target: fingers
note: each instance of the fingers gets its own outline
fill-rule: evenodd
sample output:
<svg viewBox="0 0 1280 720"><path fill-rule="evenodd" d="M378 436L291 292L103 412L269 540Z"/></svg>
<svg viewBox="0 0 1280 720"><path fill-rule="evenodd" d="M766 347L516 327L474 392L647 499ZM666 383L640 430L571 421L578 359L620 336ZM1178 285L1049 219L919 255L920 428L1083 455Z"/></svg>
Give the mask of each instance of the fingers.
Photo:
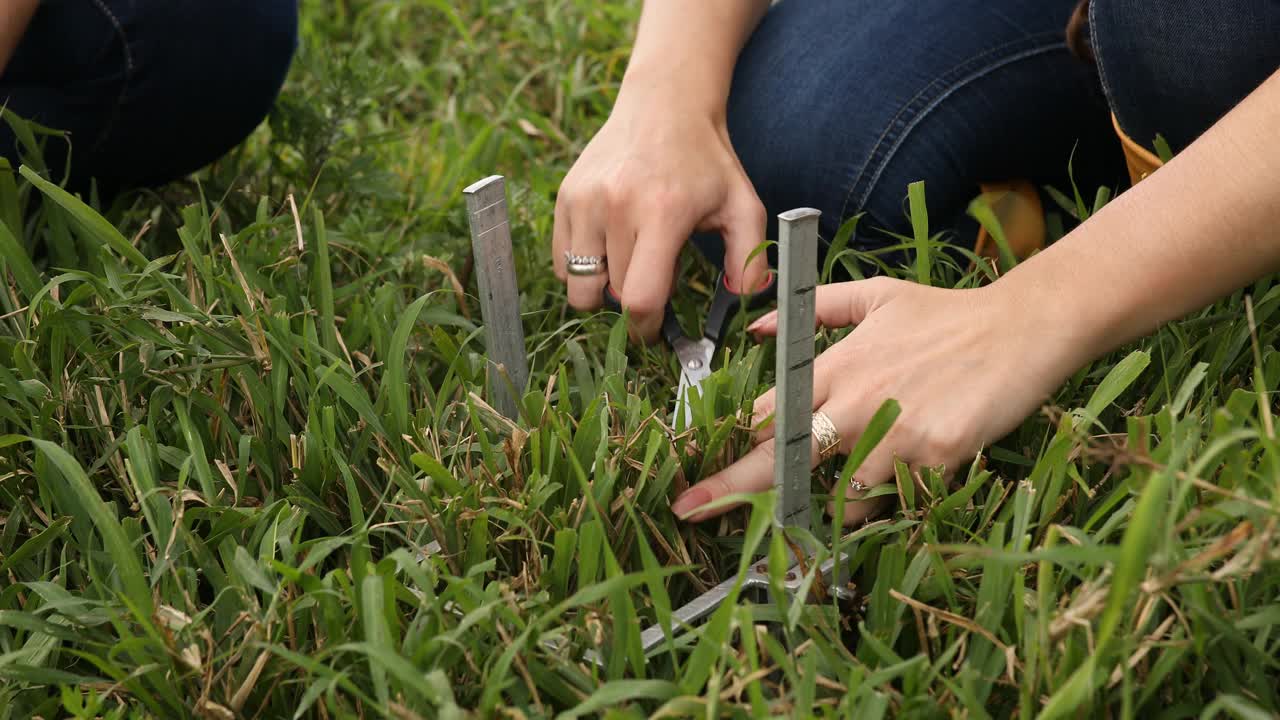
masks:
<svg viewBox="0 0 1280 720"><path fill-rule="evenodd" d="M776 401L776 390L772 389L757 398L752 419L758 445L738 462L691 488L673 504L673 512L683 519L700 522L728 511L731 506L699 510L731 494L760 492L771 486L774 477ZM839 435L839 453L846 456L851 452L874 412L866 407L860 395L853 393L832 394L833 383L845 365L839 353L829 351L818 358L814 371L814 406L830 418ZM901 444L891 431L855 471L854 478L865 490L892 480L894 472L894 449ZM859 500L866 492L847 487L833 488L833 492L843 492L851 501L844 506L844 523L849 524L861 522L884 511L893 498ZM812 438L811 468L820 462L817 438ZM828 514L835 514L835 505L828 504Z"/></svg>
<svg viewBox="0 0 1280 720"><path fill-rule="evenodd" d="M624 287L636 242L636 226L631 220L630 212L621 211L609 213L606 242L607 249L608 279L612 291L617 295Z"/></svg>
<svg viewBox="0 0 1280 720"><path fill-rule="evenodd" d="M707 509L701 509L730 495L756 493L767 489L773 485L776 450L775 440L771 439L759 443L740 460L724 470L691 487L673 503L672 510L678 517L693 522L700 522L720 515L732 509L729 505ZM842 416L839 408L824 407L822 411L827 413L837 428L846 428L852 425L850 418ZM810 435L810 468L817 467L821 460L817 439Z"/></svg>
<svg viewBox="0 0 1280 720"><path fill-rule="evenodd" d="M718 516L734 508L733 504L710 508L705 507L731 495L757 493L769 489L773 484L776 452L775 441L771 439L759 444L735 464L690 488L673 503L672 511L677 517L690 522L701 522ZM894 463L890 438L885 438L853 475L863 489L855 490L852 484L846 485L843 490L847 500L844 507L843 524L847 526L862 523L888 510L894 502L894 496L883 496L864 500L860 499L871 489L894 480ZM842 453L847 451L854 442L846 431L842 431ZM813 445L812 466L816 467L820 461L816 440ZM834 501L827 504L827 515L835 516L836 508ZM832 488L833 493L841 492L842 488Z"/></svg>
<svg viewBox="0 0 1280 720"><path fill-rule="evenodd" d="M758 318L746 327L746 331L753 334L758 342L765 337L775 337L778 331L778 310L772 310Z"/></svg>
<svg viewBox="0 0 1280 720"><path fill-rule="evenodd" d="M552 252L553 269L556 276L562 283L567 282L567 277L565 253L570 247L571 232L567 202L564 195L560 194L557 198L554 216Z"/></svg>
<svg viewBox="0 0 1280 720"><path fill-rule="evenodd" d="M830 398L835 374L839 364L834 358L832 351L818 355L814 362L813 391L813 409L824 408ZM776 414L776 386L758 397L753 407L752 426L756 431L755 440L761 442L772 439L775 433L775 419L769 417ZM834 423L836 418L828 412ZM842 429L841 425L837 424L837 429Z"/></svg>
<svg viewBox="0 0 1280 720"><path fill-rule="evenodd" d="M730 205L721 232L725 247L724 270L729 289L743 294L747 294L761 288L767 280L769 271L767 253L761 252L751 255L765 242L766 216L763 206L752 190L741 194L739 199Z"/></svg>
<svg viewBox="0 0 1280 720"><path fill-rule="evenodd" d="M774 459L774 443L770 441L759 444L730 467L692 486L673 503L672 511L677 517L692 522L701 522L729 511L732 507L728 506L707 510L698 509L730 495L760 492L769 488L773 481Z"/></svg>
<svg viewBox="0 0 1280 720"><path fill-rule="evenodd" d="M881 277L876 277L864 280L820 285L815 292L815 319L818 327L839 328L860 323L878 307L888 300L890 296L904 287L902 281ZM746 328L758 338L777 336L779 317L776 310L763 315Z"/></svg>
<svg viewBox="0 0 1280 720"><path fill-rule="evenodd" d="M595 204L580 205L576 203L571 207L569 224L572 231L567 250L576 256L606 256L606 227L605 216ZM583 276L569 274L567 278L568 299L571 306L580 311L594 310L602 304L601 294L609 276L605 274Z"/></svg>
<svg viewBox="0 0 1280 720"><path fill-rule="evenodd" d="M846 504L844 513L843 526L849 527L865 523L890 511L895 501L895 497L886 495ZM834 507L830 506L827 513L834 515Z"/></svg>
<svg viewBox="0 0 1280 720"><path fill-rule="evenodd" d="M895 501L891 495L864 500L860 499L871 489L893 480L894 474L894 457L890 449L894 446L892 435L884 437L854 474L852 479L859 483L864 490L855 490L851 482L843 488L833 488L833 494L843 492L847 500L844 507L843 524L847 526L861 523L887 509ZM836 509L835 501L831 501L827 508L828 515L834 516Z"/></svg>
<svg viewBox="0 0 1280 720"><path fill-rule="evenodd" d="M658 221L642 226L637 233L633 257L643 261L626 275L621 294L622 306L629 312L632 323L630 330L633 339L649 341L657 337L662 323L665 306L670 296L679 253L688 232L669 221Z"/></svg>
<svg viewBox="0 0 1280 720"><path fill-rule="evenodd" d="M556 274L566 281L570 306L582 312L600 307L602 290L608 282L625 310L630 311L632 339L652 340L657 337L671 290L679 252L689 231L687 219L652 198L641 203L652 212L635 210L625 196L613 201L584 198L580 192L563 191L557 202L553 240ZM605 256L608 272L589 276L576 276L565 272L565 251L582 256ZM641 272L631 273L633 257L642 259Z"/></svg>
<svg viewBox="0 0 1280 720"><path fill-rule="evenodd" d="M751 422L751 426L755 433L755 441L760 442L773 437L775 424L774 414L776 410L776 388L771 388L757 398L754 404Z"/></svg>
<svg viewBox="0 0 1280 720"><path fill-rule="evenodd" d="M887 301L889 295L902 286L903 282L883 277L876 277L865 280L831 284L819 286L815 293L815 314L816 322L819 327L840 328L861 323L876 307Z"/></svg>

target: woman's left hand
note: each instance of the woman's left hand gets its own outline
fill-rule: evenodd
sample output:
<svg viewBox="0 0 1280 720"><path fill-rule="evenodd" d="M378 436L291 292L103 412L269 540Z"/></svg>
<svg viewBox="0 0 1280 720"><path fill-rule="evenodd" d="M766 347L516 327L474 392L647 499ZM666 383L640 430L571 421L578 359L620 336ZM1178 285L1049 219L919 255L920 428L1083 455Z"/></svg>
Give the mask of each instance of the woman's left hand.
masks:
<svg viewBox="0 0 1280 720"><path fill-rule="evenodd" d="M853 477L867 489L893 479L895 456L914 468L942 466L947 474L974 458L981 448L1005 435L1039 406L1087 357L1075 322L1051 317L1055 306L1019 296L1001 281L979 289L941 289L884 278L820 286L816 299L817 323L831 329L855 324L857 329L815 359L813 405L831 419L840 436L839 454L847 455L883 401L895 398L902 411L893 426ZM774 461L773 422L756 432L757 446L731 466L693 486L674 502L671 510L684 519L700 522L725 512L727 507L698 513L699 507L730 494L760 492L772 486ZM884 506L874 500L846 504L845 524L863 521ZM776 402L772 389L755 402L753 427L771 416ZM759 337L777 334L777 312L762 317L747 329ZM862 494L846 487L846 496L853 499ZM816 467L819 458L815 443L811 460Z"/></svg>

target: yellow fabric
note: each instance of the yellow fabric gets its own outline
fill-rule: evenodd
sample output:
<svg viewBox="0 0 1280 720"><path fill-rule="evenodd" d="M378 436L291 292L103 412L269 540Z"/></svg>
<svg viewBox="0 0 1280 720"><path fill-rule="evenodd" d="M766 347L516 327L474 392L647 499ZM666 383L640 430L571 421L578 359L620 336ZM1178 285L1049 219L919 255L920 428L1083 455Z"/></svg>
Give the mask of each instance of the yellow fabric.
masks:
<svg viewBox="0 0 1280 720"><path fill-rule="evenodd" d="M1024 259L1044 247L1046 236L1043 207L1035 187L1027 180L1018 180L1009 182L981 184L981 197L996 215L1010 248L1016 257ZM998 261L999 251L998 246L984 228L979 230L974 253Z"/></svg>
<svg viewBox="0 0 1280 720"><path fill-rule="evenodd" d="M992 209L1003 229L1011 250L1020 260L1045 247L1046 237L1043 208L1035 187L1025 179L1004 182L980 184L981 196ZM1113 127L1121 142L1131 182L1134 186L1164 164L1156 155L1126 135L1121 128L1116 117L1112 114ZM975 254L998 261L999 247L984 229L979 229L975 245Z"/></svg>
<svg viewBox="0 0 1280 720"><path fill-rule="evenodd" d="M1136 184L1163 165L1162 161L1154 154L1125 134L1121 128L1116 117L1112 114L1113 126L1121 142L1132 184Z"/></svg>

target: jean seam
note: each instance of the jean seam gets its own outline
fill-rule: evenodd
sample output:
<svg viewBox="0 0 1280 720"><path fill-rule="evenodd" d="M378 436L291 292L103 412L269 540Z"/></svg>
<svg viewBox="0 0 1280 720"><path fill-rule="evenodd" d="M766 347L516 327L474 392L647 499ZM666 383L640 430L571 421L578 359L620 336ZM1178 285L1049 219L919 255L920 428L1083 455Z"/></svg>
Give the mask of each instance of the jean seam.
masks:
<svg viewBox="0 0 1280 720"><path fill-rule="evenodd" d="M932 99L928 99L931 90L938 86L938 81L931 82L906 103L891 120L874 145L870 154L850 186L840 212L840 217L845 217L854 196L858 196L856 207L862 208L873 191L884 171L910 133L940 104L957 91L992 72L1016 62L1057 50L1067 50L1066 41L1054 34L1055 42L1004 55L1010 48L1025 44L1027 37L989 50L958 65L938 79L943 81L949 76L955 76L993 56L999 58L960 77L948 85ZM858 192L871 167L875 167L862 192ZM911 110L922 102L926 104L911 117ZM1030 38L1046 37L1044 33Z"/></svg>
<svg viewBox="0 0 1280 720"><path fill-rule="evenodd" d="M1090 30L1090 40L1094 53L1099 81L1111 112L1115 113L1116 106L1112 89L1108 81L1105 65L1100 50L1101 46L1097 16L1097 2L1090 2L1088 10L1088 18Z"/></svg>
<svg viewBox="0 0 1280 720"><path fill-rule="evenodd" d="M1129 133L1119 111L1119 107L1112 86L1109 82L1106 70L1106 63L1103 56L1101 38L1097 16L1097 7L1099 3L1095 1L1090 3L1088 8L1091 42L1097 71L1100 83L1108 109L1114 118L1117 126L1125 133ZM1134 142L1145 148L1146 144L1134 140Z"/></svg>
<svg viewBox="0 0 1280 720"><path fill-rule="evenodd" d="M92 0L93 4L107 17L120 41L125 61L125 68L124 79L110 113L102 129L90 148L90 152L96 151L108 138L121 114L125 99L134 76L135 68L132 49L129 43L128 37L120 20L102 0Z"/></svg>

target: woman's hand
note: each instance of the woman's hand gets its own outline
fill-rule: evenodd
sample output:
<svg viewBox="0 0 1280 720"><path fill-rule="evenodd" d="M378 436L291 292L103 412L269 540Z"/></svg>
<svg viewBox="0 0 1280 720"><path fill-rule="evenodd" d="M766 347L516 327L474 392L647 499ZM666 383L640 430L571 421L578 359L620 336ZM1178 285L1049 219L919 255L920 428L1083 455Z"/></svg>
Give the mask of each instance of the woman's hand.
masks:
<svg viewBox="0 0 1280 720"><path fill-rule="evenodd" d="M569 303L578 310L592 310L601 305L601 292L607 281L630 313L633 338L651 340L657 336L671 288L680 250L693 230L721 232L725 243L725 271L731 288L756 288L767 277L767 262L762 254L747 264L748 254L764 240L765 212L730 143L724 117L735 58L770 4L767 0L645 0L632 54L611 116L568 173L558 193L554 224L553 263L557 276L568 284ZM587 277L566 275L565 252L581 256L607 256L608 274Z"/></svg>
<svg viewBox="0 0 1280 720"><path fill-rule="evenodd" d="M893 479L895 456L914 468L943 466L948 474L972 459L981 448L1010 432L1048 397L1081 362L1078 339L1067 322L1054 322L1040 305L1009 291L1001 281L980 289L962 290L941 289L885 278L820 286L816 295L817 324L827 327L858 326L855 330L816 359L814 370L814 408L829 416L841 436L840 455L849 453L872 417L886 399L896 399L902 410L895 424L857 471L855 479L868 489ZM758 445L735 464L692 487L672 504L675 514L697 522L722 513L727 507L699 514L696 508L730 494L760 492L772 486L774 461L773 422L756 432ZM848 503L845 507L845 524L862 521L883 506L874 501ZM775 402L773 389L755 401L756 425L773 414ZM776 312L762 317L748 329L758 335L774 335L778 329ZM861 494L846 487L846 496L853 499ZM815 445L812 463L819 461Z"/></svg>
<svg viewBox="0 0 1280 720"><path fill-rule="evenodd" d="M680 250L693 231L718 231L726 241L725 270L731 288L756 287L766 278L767 266L763 253L747 263L748 256L764 239L765 211L732 148L723 117L684 98L662 97L669 91L653 88L621 97L609 119L575 163L560 188L555 211L553 258L556 275L568 284L568 300L575 309L590 310L601 306L601 292L607 280L631 314L633 336L652 340L657 334L671 289ZM587 277L566 275L564 252L589 256L607 255L608 274Z"/></svg>
<svg viewBox="0 0 1280 720"><path fill-rule="evenodd" d="M881 278L818 288L816 307L818 322L827 326L859 325L850 335L816 359L814 405L830 416L842 438L841 451L847 454L875 411L888 397L898 400L902 410L894 426L864 463L855 478L868 488L891 479L895 455L914 467L940 465L953 471L985 445L1008 433L1077 368L1096 357L1280 268L1280 245L1273 230L1280 224L1280 161L1270 149L1280 117L1280 70L1163 168L1119 196L1062 239L981 290L944 290ZM768 427L760 433L761 444L734 465L691 488L672 505L675 514L700 521L714 514L697 508L730 493L760 492L772 484L773 448ZM862 502L846 505L846 523L864 519L875 509ZM749 329L761 335L776 333L776 315L769 315ZM774 396L768 392L756 402L757 421L772 413Z"/></svg>

